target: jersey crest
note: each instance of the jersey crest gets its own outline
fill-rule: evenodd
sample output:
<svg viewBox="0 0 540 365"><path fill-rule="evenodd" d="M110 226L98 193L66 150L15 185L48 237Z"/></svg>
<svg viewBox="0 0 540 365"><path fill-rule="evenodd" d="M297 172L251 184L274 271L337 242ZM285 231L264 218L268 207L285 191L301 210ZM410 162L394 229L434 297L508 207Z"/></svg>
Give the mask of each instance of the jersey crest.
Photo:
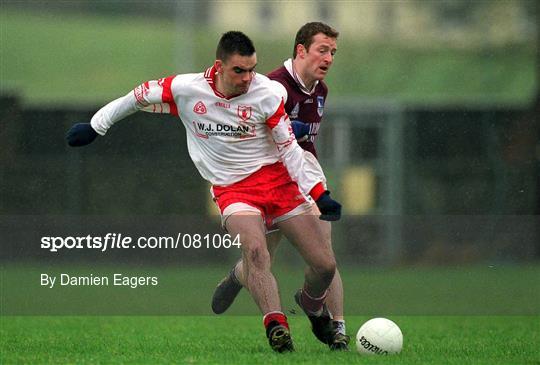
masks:
<svg viewBox="0 0 540 365"><path fill-rule="evenodd" d="M240 122L244 122L250 119L252 114L252 111L251 106L243 105L239 105L237 108L237 114L240 118Z"/></svg>
<svg viewBox="0 0 540 365"><path fill-rule="evenodd" d="M193 109L194 112L198 114L203 114L207 113L207 110L205 105L202 101L198 101L195 105Z"/></svg>

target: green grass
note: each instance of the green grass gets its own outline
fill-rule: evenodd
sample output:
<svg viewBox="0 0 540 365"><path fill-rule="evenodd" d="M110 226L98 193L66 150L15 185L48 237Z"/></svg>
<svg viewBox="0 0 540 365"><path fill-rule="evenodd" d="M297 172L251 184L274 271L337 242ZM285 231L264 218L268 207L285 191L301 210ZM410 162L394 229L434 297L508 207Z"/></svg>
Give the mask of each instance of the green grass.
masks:
<svg viewBox="0 0 540 365"><path fill-rule="evenodd" d="M211 315L209 303L215 285L230 268L206 264L199 266L163 267L93 264L67 265L54 262L47 265L4 264L1 271L2 296L0 305L4 314L17 315L25 314L90 315ZM342 266L340 270L346 291L345 312L351 315L540 315L539 265L532 266L493 266L379 268ZM40 276L42 272L51 275L66 273L72 276L79 275L110 276L115 272L131 276L156 276L159 281L159 286L142 286L135 289L110 285L106 286L56 286L51 289L40 286ZM283 309L288 312L296 308L292 295L303 282L303 264L297 265L276 265L274 272L280 286ZM256 315L258 311L247 291L243 290L229 313L236 315ZM277 264L285 262L285 256L294 254L289 247L283 247L276 260Z"/></svg>
<svg viewBox="0 0 540 365"><path fill-rule="evenodd" d="M1 359L3 364L70 364L168 364L173 363L200 364L385 364L538 364L540 360L538 350L540 343L538 329L540 325L539 317L393 317L404 333L404 348L401 354L390 357L366 357L353 351L346 353L332 353L311 335L307 319L297 315L289 319L297 352L290 354L274 354L267 344L259 317L238 317L234 316L216 317L135 317L126 317L6 317L2 319L1 338ZM365 321L368 317L348 317L349 332L355 332L359 324Z"/></svg>
<svg viewBox="0 0 540 365"><path fill-rule="evenodd" d="M51 103L65 105L76 103L99 104L124 94L143 81L182 72L199 72L212 63L217 39L224 29L191 29L190 33L195 46L186 45L183 35L188 31L167 20L119 17L88 16L60 13L25 13L3 8L0 16L2 55L0 65L1 90L20 93L29 104ZM344 34L339 41L339 49L333 69L327 79L331 92L331 97L358 96L365 98L388 98L418 103L441 102L473 103L477 102L502 103L526 103L531 99L536 79L534 44L526 44L483 49L431 48L411 48L406 45L388 42L380 43L362 43L353 39L351 35ZM260 72L265 73L280 65L284 59L290 57L292 39L270 39L253 34L258 51Z"/></svg>
<svg viewBox="0 0 540 365"><path fill-rule="evenodd" d="M532 364L540 364L540 290L538 286L540 265L523 266L421 267L396 268L342 267L341 271L345 288L345 312L349 334L355 334L361 324L371 317L380 316L391 318L400 326L404 335L404 348L401 354L390 358L366 357L356 353L332 353L316 341L310 332L308 322L293 302L292 294L302 281L302 265L276 265L275 274L280 285L283 308L289 317L297 353L281 355L273 353L266 342L260 316L247 292L243 290L225 317L211 315L209 303L215 285L227 270L228 266L193 266L163 267L116 265L61 264L53 261L49 264L3 264L1 276L0 364L160 364L177 363L200 364L356 364ZM41 288L39 281L40 273L82 275L109 275L116 272L132 275L148 275L160 278L158 287L140 287L136 289L116 287L69 287Z"/></svg>

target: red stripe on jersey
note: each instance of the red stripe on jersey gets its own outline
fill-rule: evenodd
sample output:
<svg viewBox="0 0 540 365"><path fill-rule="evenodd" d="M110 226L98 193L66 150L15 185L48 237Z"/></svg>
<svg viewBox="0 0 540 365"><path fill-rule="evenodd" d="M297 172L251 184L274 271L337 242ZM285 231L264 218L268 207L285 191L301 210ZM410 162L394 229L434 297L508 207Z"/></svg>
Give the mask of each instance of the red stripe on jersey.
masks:
<svg viewBox="0 0 540 365"><path fill-rule="evenodd" d="M208 81L209 83L213 83L213 78L212 80L214 73L215 75L215 68L216 67L212 66L208 68L207 68L204 74L204 76Z"/></svg>
<svg viewBox="0 0 540 365"><path fill-rule="evenodd" d="M162 89L163 87L162 96L162 100L163 102L168 104L170 108L170 114L177 116L178 116L178 109L173 97L171 88L172 80L173 80L175 76L170 76L164 79L163 78Z"/></svg>
<svg viewBox="0 0 540 365"><path fill-rule="evenodd" d="M283 116L287 117L285 111L283 99L282 99L280 104L277 110L270 118L266 120L266 124L272 129L278 124Z"/></svg>
<svg viewBox="0 0 540 365"><path fill-rule="evenodd" d="M221 98L228 99L228 98L219 91L217 89L214 80L215 74L216 76L216 71L215 66L211 66L213 67L210 67L205 71L204 76L215 95Z"/></svg>

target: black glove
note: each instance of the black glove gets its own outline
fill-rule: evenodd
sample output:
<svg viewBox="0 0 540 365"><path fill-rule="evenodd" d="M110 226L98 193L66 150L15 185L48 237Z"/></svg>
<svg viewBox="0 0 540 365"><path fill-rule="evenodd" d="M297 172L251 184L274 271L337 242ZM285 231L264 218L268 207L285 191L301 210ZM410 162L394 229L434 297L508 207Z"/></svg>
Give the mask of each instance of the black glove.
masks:
<svg viewBox="0 0 540 365"><path fill-rule="evenodd" d="M303 122L299 120L294 120L292 121L291 122L291 126L296 139L300 141L306 140L308 135L310 134L310 124Z"/></svg>
<svg viewBox="0 0 540 365"><path fill-rule="evenodd" d="M69 131L67 132L66 139L69 145L73 147L82 146L86 145L92 142L99 135L92 127L90 123L78 123L71 127Z"/></svg>
<svg viewBox="0 0 540 365"><path fill-rule="evenodd" d="M330 197L330 191L325 191L319 198L316 203L321 213L320 219L328 221L336 221L340 219L341 215L341 204L331 198Z"/></svg>

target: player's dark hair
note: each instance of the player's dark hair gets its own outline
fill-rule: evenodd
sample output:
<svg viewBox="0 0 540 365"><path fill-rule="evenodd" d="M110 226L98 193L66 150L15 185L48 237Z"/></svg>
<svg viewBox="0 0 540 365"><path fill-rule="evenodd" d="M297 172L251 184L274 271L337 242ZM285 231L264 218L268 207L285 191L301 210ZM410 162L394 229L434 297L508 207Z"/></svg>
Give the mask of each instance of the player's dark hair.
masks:
<svg viewBox="0 0 540 365"><path fill-rule="evenodd" d="M216 59L220 60L225 61L233 54L238 54L241 56L252 56L255 52L255 48L251 40L244 33L237 31L229 31L223 34L217 46L216 53Z"/></svg>
<svg viewBox="0 0 540 365"><path fill-rule="evenodd" d="M297 53L297 45L302 44L308 51L313 41L313 37L318 34L321 33L331 38L338 38L339 32L330 26L324 23L320 22L310 22L302 26L298 31L296 35L295 40L293 52L293 58L295 58Z"/></svg>

